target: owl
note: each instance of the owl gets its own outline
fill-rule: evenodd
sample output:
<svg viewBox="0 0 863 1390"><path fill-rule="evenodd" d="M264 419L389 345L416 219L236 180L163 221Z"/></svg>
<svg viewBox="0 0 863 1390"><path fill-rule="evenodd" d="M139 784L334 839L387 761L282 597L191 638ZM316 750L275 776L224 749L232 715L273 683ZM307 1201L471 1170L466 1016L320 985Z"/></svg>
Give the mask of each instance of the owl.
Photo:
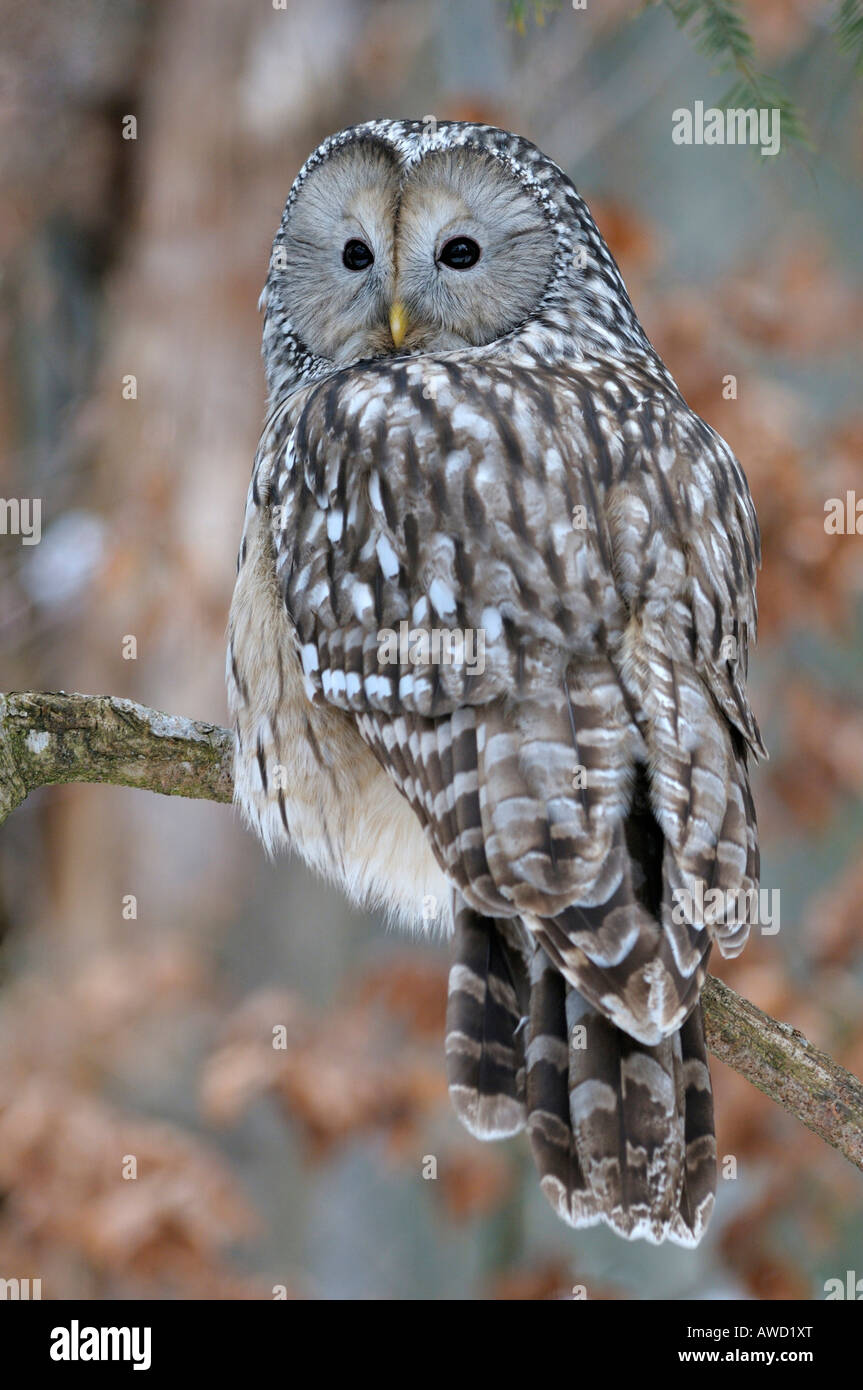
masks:
<svg viewBox="0 0 863 1390"><path fill-rule="evenodd" d="M759 854L747 763L764 750L743 684L756 622L757 522L744 474L725 442L689 408L639 323L612 255L570 179L529 141L490 126L381 119L327 138L295 178L276 237L262 301L269 406L250 485L230 619L227 682L236 742L236 802L269 851L289 846L358 902L383 908L409 926L444 930L452 946L445 1048L450 1093L459 1118L479 1139L501 1139L526 1128L543 1191L561 1217L578 1228L604 1222L623 1237L696 1245L713 1208L716 1172L712 1098L699 997L713 943L725 957L743 948L748 924L721 906L756 888Z"/></svg>

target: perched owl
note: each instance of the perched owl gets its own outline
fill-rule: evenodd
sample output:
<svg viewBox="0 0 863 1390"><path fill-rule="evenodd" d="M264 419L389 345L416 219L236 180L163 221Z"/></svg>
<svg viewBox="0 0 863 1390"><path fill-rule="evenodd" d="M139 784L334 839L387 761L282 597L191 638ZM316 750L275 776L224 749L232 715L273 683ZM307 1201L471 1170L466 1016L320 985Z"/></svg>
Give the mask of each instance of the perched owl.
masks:
<svg viewBox="0 0 863 1390"><path fill-rule="evenodd" d="M713 1205L717 1156L699 995L713 941L727 957L743 948L747 925L703 903L756 887L759 851L746 762L764 750L744 689L749 641L755 637L758 528L746 480L730 449L686 404L638 322L612 255L567 175L526 140L490 127L455 122L375 121L333 135L305 163L287 199L262 300L269 412L254 465L231 614L227 677L236 737L236 799L269 850L290 845L352 897L420 926L433 902L452 941L446 1048L450 1092L461 1120L481 1139L528 1131L543 1190L562 1218L579 1227L604 1221L623 1236L696 1244Z"/></svg>

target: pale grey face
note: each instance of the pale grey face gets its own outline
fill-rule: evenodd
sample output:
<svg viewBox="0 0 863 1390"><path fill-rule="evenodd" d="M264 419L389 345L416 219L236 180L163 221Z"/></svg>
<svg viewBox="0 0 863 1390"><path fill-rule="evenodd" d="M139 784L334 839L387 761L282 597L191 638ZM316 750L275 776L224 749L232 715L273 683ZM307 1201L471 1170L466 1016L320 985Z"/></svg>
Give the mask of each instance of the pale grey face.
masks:
<svg viewBox="0 0 863 1390"><path fill-rule="evenodd" d="M518 326L536 309L552 273L556 239L541 206L494 156L466 146L430 152L405 174L393 152L376 141L356 141L335 152L304 180L286 225L272 287L285 316L310 352L341 365L384 354L443 350L491 343Z"/></svg>

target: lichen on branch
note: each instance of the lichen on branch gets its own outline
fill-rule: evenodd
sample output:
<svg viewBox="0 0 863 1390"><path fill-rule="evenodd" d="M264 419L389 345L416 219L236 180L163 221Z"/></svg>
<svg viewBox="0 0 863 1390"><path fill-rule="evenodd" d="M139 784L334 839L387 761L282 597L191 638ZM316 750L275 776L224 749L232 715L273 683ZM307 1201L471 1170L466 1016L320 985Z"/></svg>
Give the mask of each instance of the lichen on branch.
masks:
<svg viewBox="0 0 863 1390"><path fill-rule="evenodd" d="M229 731L218 726L156 711L122 698L54 692L0 695L0 823L37 787L59 783L82 782L105 783L141 788L165 794L224 802L232 801L232 741Z"/></svg>

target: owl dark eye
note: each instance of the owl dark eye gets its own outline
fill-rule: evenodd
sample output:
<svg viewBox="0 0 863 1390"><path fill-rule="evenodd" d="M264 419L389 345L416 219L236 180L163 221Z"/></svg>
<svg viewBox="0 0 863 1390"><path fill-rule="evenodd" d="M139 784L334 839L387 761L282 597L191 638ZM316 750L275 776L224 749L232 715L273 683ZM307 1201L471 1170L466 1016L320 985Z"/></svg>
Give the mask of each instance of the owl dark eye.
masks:
<svg viewBox="0 0 863 1390"><path fill-rule="evenodd" d="M374 261L374 255L370 247L360 239L349 239L343 248L342 259L344 266L351 271L362 271L369 267Z"/></svg>
<svg viewBox="0 0 863 1390"><path fill-rule="evenodd" d="M453 269L462 270L469 268L476 264L481 254L479 245L472 239L468 237L458 236L447 241L440 252L439 261L443 264Z"/></svg>

